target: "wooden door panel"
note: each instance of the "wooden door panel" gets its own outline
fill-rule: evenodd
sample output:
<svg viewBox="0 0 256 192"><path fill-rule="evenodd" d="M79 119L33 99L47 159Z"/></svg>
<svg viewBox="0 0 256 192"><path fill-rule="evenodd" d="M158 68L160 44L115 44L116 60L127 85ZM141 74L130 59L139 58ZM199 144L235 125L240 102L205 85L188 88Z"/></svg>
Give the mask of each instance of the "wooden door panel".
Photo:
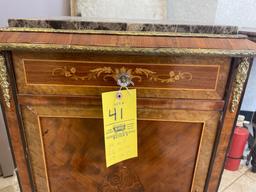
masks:
<svg viewBox="0 0 256 192"><path fill-rule="evenodd" d="M139 157L131 159L119 164L106 168L105 161L103 127L102 119L70 118L54 118L42 117L40 121L43 134L43 138L50 189L54 192L63 191L73 191L75 186L76 191L89 191L93 192L102 191L165 191L170 188L174 191L189 191L193 177L193 172L196 160L200 137L203 127L203 123L195 123L143 120L138 121L138 141Z"/></svg>
<svg viewBox="0 0 256 192"><path fill-rule="evenodd" d="M144 191L148 192L157 191L194 191L198 188L201 192L203 189L209 163L217 125L218 112L172 110L138 109L138 141L139 157L130 159L106 169L105 160L103 129L103 125L101 112L99 108L90 107L86 108L77 106L64 106L23 106L22 110L35 183L36 187L39 192L52 191L90 191L94 192L107 191Z"/></svg>

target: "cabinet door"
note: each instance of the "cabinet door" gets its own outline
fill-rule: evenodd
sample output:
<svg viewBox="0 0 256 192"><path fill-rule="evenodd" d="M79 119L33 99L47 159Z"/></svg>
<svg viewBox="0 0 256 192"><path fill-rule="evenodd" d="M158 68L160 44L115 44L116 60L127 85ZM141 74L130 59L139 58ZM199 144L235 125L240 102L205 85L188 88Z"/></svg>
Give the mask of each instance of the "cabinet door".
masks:
<svg viewBox="0 0 256 192"><path fill-rule="evenodd" d="M219 112L209 111L195 111L163 109L138 108L138 157L127 160L107 168L105 162L102 110L98 106L60 105L36 105L22 106L22 107L22 112L31 161L31 165L36 188L40 192L68 192L72 191L81 192L87 191L94 192L155 192L164 192L168 191L183 192L195 191L199 192L203 190L209 164L219 116Z"/></svg>

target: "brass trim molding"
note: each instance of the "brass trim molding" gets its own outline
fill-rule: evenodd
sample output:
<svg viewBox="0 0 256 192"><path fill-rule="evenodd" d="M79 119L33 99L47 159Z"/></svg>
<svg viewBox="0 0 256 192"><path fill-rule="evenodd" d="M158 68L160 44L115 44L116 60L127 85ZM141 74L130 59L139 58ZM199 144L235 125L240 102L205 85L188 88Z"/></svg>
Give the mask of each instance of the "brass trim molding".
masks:
<svg viewBox="0 0 256 192"><path fill-rule="evenodd" d="M161 55L165 56L176 55L184 55L191 56L195 55L200 56L222 56L243 57L256 56L256 50L233 50L211 49L202 49L180 48L147 48L127 47L123 47L91 46L69 45L47 44L38 44L16 43L0 43L0 50L23 50L36 52L40 51L63 52L99 52L102 54L108 53L115 54L130 54L141 55L139 54L148 55Z"/></svg>
<svg viewBox="0 0 256 192"><path fill-rule="evenodd" d="M249 67L250 62L248 57L243 57L245 58L242 58L237 70L237 71L234 83L233 88L232 98L230 111L233 113L234 112L235 112L240 101L241 95L243 90L244 84L247 78Z"/></svg>
<svg viewBox="0 0 256 192"><path fill-rule="evenodd" d="M7 107L10 108L10 92L9 88L10 84L9 85L7 71L5 64L5 60L3 56L1 54L0 56L0 85L1 87L4 100Z"/></svg>
<svg viewBox="0 0 256 192"><path fill-rule="evenodd" d="M180 80L188 80L188 81L192 80L192 74L188 72L180 72L170 71L167 76L167 74L155 74L157 73L148 69L144 68L127 69L126 67L117 68L113 69L110 67L106 67L96 68L89 71L89 72L82 76L77 75L77 69L74 67L67 68L69 67L66 66L62 67L56 68L52 70L52 75L55 76L63 76L70 79L77 80L90 80L95 79L95 80L102 76L102 78L105 82L108 78L113 79L117 82L120 75L121 74L126 74L129 76L130 80L137 79L138 82L142 82L143 77L145 77L150 81L154 82L167 83L173 83Z"/></svg>
<svg viewBox="0 0 256 192"><path fill-rule="evenodd" d="M238 34L234 35L222 34L215 34L199 33L195 33L167 32L147 31L123 31L103 30L91 30L71 29L63 29L43 28L36 28L16 27L11 27L7 28L0 28L0 31L5 32L32 32L53 33L65 33L84 34L88 34L117 35L139 36L153 36L174 37L195 37L216 38L226 38L245 39L249 37L246 35Z"/></svg>

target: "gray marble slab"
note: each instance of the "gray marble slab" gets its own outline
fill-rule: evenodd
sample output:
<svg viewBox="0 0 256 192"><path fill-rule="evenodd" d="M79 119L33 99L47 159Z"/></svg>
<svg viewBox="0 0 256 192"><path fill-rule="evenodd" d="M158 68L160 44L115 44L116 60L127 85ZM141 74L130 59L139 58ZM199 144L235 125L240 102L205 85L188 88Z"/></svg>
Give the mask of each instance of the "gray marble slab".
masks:
<svg viewBox="0 0 256 192"><path fill-rule="evenodd" d="M122 31L132 31L165 32L190 33L196 33L219 34L238 34L238 27L234 26L207 25L192 24L180 24L172 22L172 23L164 21L133 21L129 20L129 21L122 20L118 21L114 20L98 20L96 19L91 21L82 19L78 17L79 18L66 17L68 18L52 19L9 19L9 27L37 28L65 29L74 30L99 30Z"/></svg>

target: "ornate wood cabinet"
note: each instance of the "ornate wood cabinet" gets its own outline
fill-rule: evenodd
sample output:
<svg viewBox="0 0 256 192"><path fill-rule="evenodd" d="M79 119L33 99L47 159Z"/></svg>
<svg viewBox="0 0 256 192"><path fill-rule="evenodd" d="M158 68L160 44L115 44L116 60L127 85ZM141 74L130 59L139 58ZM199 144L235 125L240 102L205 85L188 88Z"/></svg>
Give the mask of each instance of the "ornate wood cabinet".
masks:
<svg viewBox="0 0 256 192"><path fill-rule="evenodd" d="M85 191L96 192L160 192L173 191L188 192L217 191L230 138L249 70L252 56L256 55L256 45L242 36L212 35L184 35L141 33L110 33L86 31L40 30L7 29L0 32L0 47L1 51L0 62L0 76L2 95L2 106L5 112L5 117L14 154L22 191L55 192ZM133 81L137 90L138 136L138 157L127 160L107 168L105 162L103 127L101 104L101 92L117 90L116 79L119 73L127 73Z"/></svg>

